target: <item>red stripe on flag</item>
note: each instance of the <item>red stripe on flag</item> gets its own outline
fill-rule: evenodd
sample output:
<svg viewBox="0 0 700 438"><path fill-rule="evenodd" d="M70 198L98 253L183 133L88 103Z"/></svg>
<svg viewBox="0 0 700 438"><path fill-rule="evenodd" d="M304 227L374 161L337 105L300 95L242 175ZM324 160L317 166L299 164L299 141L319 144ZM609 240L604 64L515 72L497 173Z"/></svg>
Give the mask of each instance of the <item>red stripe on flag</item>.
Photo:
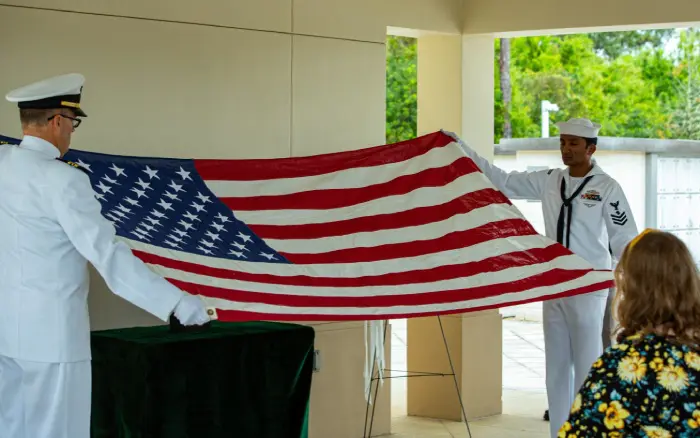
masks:
<svg viewBox="0 0 700 438"><path fill-rule="evenodd" d="M413 139L393 144L355 150L311 156L294 158L238 160L221 160L199 159L194 161L195 167L200 177L205 180L236 181L250 181L300 177L320 175L354 168L378 166L407 160L421 155L434 148L443 147L455 141L451 137L440 132L436 132Z"/></svg>
<svg viewBox="0 0 700 438"><path fill-rule="evenodd" d="M218 199L234 211L284 210L289 209L313 209L317 210L347 207L390 196L403 195L423 187L442 187L465 175L480 171L475 163L468 157L463 157L446 166L427 169L414 174L400 176L388 182L357 188L314 190L284 195L245 197L222 197Z"/></svg>
<svg viewBox="0 0 700 438"><path fill-rule="evenodd" d="M193 294L243 303L256 303L287 307L362 308L369 307L416 306L434 305L489 298L506 294L523 292L536 288L553 286L557 284L575 280L588 274L592 270L573 270L553 269L548 271L518 280L504 283L491 283L487 285L453 290L431 291L409 294L363 296L350 297L344 296L332 297L334 296L293 295L255 292L201 285L178 280L168 279L174 285Z"/></svg>
<svg viewBox="0 0 700 438"><path fill-rule="evenodd" d="M511 204L507 197L495 189L482 189L462 196L440 205L416 208L396 213L380 214L373 216L361 217L340 221L316 224L292 225L248 225L250 229L263 239L312 239L345 235L364 232L370 232L416 226L442 221L459 214L463 214L493 204Z"/></svg>
<svg viewBox="0 0 700 438"><path fill-rule="evenodd" d="M217 310L218 320L226 322L261 321L289 321L293 322L332 321L382 320L398 319L467 313L501 308L505 306L512 306L547 300L563 298L608 289L614 285L614 281L605 281L551 295L526 299L507 301L509 302L468 308L457 308L444 311L437 311L418 313L401 313L354 315L335 313L330 315L312 314L297 314L259 313L234 310Z"/></svg>
<svg viewBox="0 0 700 438"><path fill-rule="evenodd" d="M278 252L293 264L331 264L369 262L419 256L467 247L498 238L517 237L538 234L525 219L508 219L506 220L496 221L477 227L463 231L449 233L439 238L429 240L379 245L371 247L358 247L313 254L296 253L294 254Z"/></svg>
<svg viewBox="0 0 700 438"><path fill-rule="evenodd" d="M146 253L134 251L135 255L146 263L209 277L228 280L236 280L264 284L275 284L291 286L357 288L376 286L389 286L426 283L469 277L481 273L495 272L511 268L549 262L559 257L570 255L570 251L560 244L556 243L544 248L535 248L524 251L515 252L487 258L477 261L459 264L439 266L434 268L362 277L342 277L278 276L267 274L254 274L220 268L215 268L162 257Z"/></svg>

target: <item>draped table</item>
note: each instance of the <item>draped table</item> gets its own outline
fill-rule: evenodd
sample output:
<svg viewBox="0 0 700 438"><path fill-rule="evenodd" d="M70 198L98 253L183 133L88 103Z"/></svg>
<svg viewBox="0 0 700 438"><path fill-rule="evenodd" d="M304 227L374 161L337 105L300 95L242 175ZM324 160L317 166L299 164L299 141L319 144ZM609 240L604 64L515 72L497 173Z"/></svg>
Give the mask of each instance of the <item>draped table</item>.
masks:
<svg viewBox="0 0 700 438"><path fill-rule="evenodd" d="M211 327L201 332L172 332L168 326L144 327L92 332L93 368L92 421L91 438L306 438L308 434L308 409L313 368L314 330L307 326L269 322L227 323L212 322Z"/></svg>

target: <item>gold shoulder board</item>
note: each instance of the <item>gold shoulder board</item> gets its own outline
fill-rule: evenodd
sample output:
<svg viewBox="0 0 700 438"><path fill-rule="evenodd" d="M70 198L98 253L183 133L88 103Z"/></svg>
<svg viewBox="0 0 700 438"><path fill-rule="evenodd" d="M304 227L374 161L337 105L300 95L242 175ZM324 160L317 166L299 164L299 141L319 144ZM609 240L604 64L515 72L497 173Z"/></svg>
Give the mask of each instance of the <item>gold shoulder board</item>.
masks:
<svg viewBox="0 0 700 438"><path fill-rule="evenodd" d="M88 174L87 170L78 164L74 162L65 160L59 158L58 160L63 162L67 164Z"/></svg>

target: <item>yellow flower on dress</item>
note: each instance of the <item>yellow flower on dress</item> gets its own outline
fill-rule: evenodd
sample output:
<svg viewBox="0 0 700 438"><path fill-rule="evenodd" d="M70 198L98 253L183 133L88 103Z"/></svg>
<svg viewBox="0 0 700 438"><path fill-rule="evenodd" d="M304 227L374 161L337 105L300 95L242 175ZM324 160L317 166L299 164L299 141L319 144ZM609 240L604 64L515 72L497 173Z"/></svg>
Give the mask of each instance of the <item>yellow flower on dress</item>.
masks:
<svg viewBox="0 0 700 438"><path fill-rule="evenodd" d="M662 370L664 365L664 362L662 358L656 357L650 362L649 366L653 371L658 372Z"/></svg>
<svg viewBox="0 0 700 438"><path fill-rule="evenodd" d="M576 395L574 402L572 406L571 413L574 414L580 411L580 410L582 406L582 397L580 393Z"/></svg>
<svg viewBox="0 0 700 438"><path fill-rule="evenodd" d="M685 354L685 361L688 366L693 369L697 371L700 371L700 355L694 351L690 351Z"/></svg>
<svg viewBox="0 0 700 438"><path fill-rule="evenodd" d="M613 349L618 350L626 351L628 348L629 347L628 344L622 343L621 343L613 346Z"/></svg>
<svg viewBox="0 0 700 438"><path fill-rule="evenodd" d="M688 376L686 372L682 367L670 365L663 368L658 374L658 382L667 390L671 392L679 392L687 388L688 384Z"/></svg>
<svg viewBox="0 0 700 438"><path fill-rule="evenodd" d="M696 429L700 428L700 410L695 410L693 413L693 418L688 420L688 426L692 429Z"/></svg>
<svg viewBox="0 0 700 438"><path fill-rule="evenodd" d="M603 362L602 358L598 358L592 365L592 368L601 368L603 364Z"/></svg>
<svg viewBox="0 0 700 438"><path fill-rule="evenodd" d="M567 438L567 432L571 431L572 430L572 426L570 422L566 421L562 426L559 431L558 434L558 438Z"/></svg>
<svg viewBox="0 0 700 438"><path fill-rule="evenodd" d="M632 356L626 356L619 362L617 372L618 376L623 380L628 382L635 383L641 380L646 375L647 367L645 359L637 355Z"/></svg>
<svg viewBox="0 0 700 438"><path fill-rule="evenodd" d="M608 405L604 403L599 406L599 411L605 413L604 423L608 429L612 430L615 429L624 429L624 420L631 415L627 410L626 411L623 407L618 401L613 401Z"/></svg>
<svg viewBox="0 0 700 438"><path fill-rule="evenodd" d="M654 426L644 426L643 429L647 437L658 438L673 438L670 432L660 427Z"/></svg>

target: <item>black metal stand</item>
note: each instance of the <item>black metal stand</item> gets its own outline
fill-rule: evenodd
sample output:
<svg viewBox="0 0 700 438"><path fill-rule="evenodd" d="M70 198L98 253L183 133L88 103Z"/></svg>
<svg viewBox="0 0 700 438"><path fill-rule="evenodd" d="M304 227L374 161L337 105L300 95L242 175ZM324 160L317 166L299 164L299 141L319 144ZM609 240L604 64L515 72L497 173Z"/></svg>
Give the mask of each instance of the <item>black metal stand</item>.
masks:
<svg viewBox="0 0 700 438"><path fill-rule="evenodd" d="M456 391L463 417L469 437L472 437L467 417L455 371L449 348L440 316L437 317L451 370L451 374L439 373L400 371L388 369L384 371L397 372L404 372L408 375L383 377L386 378L430 377L441 376L439 377L453 376ZM371 438L379 386L379 376L375 377L375 367L378 359L375 352L372 363L372 367L370 385L370 394L367 403L363 438ZM372 399L372 384L376 382L374 390L373 406L370 417L370 399ZM388 325L388 320L385 320L383 342L385 345Z"/></svg>

